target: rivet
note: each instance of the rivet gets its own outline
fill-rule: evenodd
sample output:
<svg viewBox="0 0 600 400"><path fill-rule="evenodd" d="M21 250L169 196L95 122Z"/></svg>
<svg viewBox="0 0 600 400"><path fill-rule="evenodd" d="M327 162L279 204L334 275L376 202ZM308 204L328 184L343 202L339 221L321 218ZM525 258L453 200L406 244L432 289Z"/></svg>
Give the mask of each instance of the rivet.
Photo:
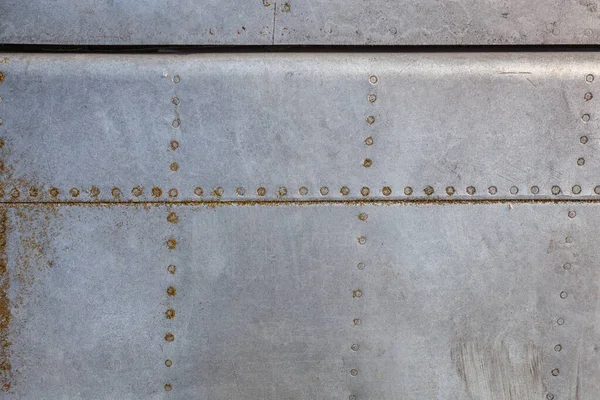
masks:
<svg viewBox="0 0 600 400"><path fill-rule="evenodd" d="M372 146L374 142L373 138L371 137L367 137L365 140L365 145L370 146Z"/></svg>
<svg viewBox="0 0 600 400"><path fill-rule="evenodd" d="M278 190L278 194L281 198L282 197L286 196L288 192L287 193L287 188L285 187L279 187Z"/></svg>
<svg viewBox="0 0 600 400"><path fill-rule="evenodd" d="M175 75L173 78L173 82L175 83L179 83L180 81L180 77L179 75Z"/></svg>
<svg viewBox="0 0 600 400"><path fill-rule="evenodd" d="M370 125L374 124L375 122L375 117L373 116L369 116L366 118L366 122Z"/></svg>
<svg viewBox="0 0 600 400"><path fill-rule="evenodd" d="M178 141L174 140L173 139L170 143L170 148L175 151L176 150L178 149L179 145Z"/></svg>
<svg viewBox="0 0 600 400"><path fill-rule="evenodd" d="M171 333L167 333L165 336L165 340L168 342L173 342L174 340L175 339L173 334Z"/></svg>
<svg viewBox="0 0 600 400"><path fill-rule="evenodd" d="M172 97L172 102L174 105L178 105L180 104L180 100L179 98L175 96L176 97Z"/></svg>
<svg viewBox="0 0 600 400"><path fill-rule="evenodd" d="M355 318L353 321L354 325L360 325L361 321L359 318Z"/></svg>
<svg viewBox="0 0 600 400"><path fill-rule="evenodd" d="M236 190L236 194L239 196L244 196L245 194L245 189L242 187L238 187Z"/></svg>
<svg viewBox="0 0 600 400"><path fill-rule="evenodd" d="M352 344L351 346L351 350L354 351L358 351L359 349L359 345L357 344Z"/></svg>
<svg viewBox="0 0 600 400"><path fill-rule="evenodd" d="M353 376L357 376L358 374L358 370L356 369L352 369L350 372L351 375Z"/></svg>
<svg viewBox="0 0 600 400"><path fill-rule="evenodd" d="M582 144L586 144L588 141L588 137L586 136L581 136L580 139L580 143Z"/></svg>
<svg viewBox="0 0 600 400"><path fill-rule="evenodd" d="M210 28L209 31L210 34L213 35L215 34L215 30L214 28Z"/></svg>
<svg viewBox="0 0 600 400"><path fill-rule="evenodd" d="M563 266L564 269L566 270L570 270L571 268L571 264L569 263L565 263Z"/></svg>
<svg viewBox="0 0 600 400"><path fill-rule="evenodd" d="M558 28L554 28L552 31L552 32L554 35L558 35L560 34L560 30Z"/></svg>
<svg viewBox="0 0 600 400"><path fill-rule="evenodd" d="M472 186L469 186L466 188L466 192L470 195L474 195L476 192L476 188Z"/></svg>
<svg viewBox="0 0 600 400"><path fill-rule="evenodd" d="M257 190L257 195L262 197L266 195L266 188L262 187L259 187Z"/></svg>
<svg viewBox="0 0 600 400"><path fill-rule="evenodd" d="M552 194L557 195L561 193L561 191L560 187L555 185L556 186L552 186L551 191Z"/></svg>
<svg viewBox="0 0 600 400"><path fill-rule="evenodd" d="M390 196L392 194L392 190L391 187L387 186L384 186L382 189L382 194L385 196Z"/></svg>
<svg viewBox="0 0 600 400"><path fill-rule="evenodd" d="M308 188L307 188L303 186L301 187L300 187L298 191L301 196L304 196L308 194Z"/></svg>
<svg viewBox="0 0 600 400"><path fill-rule="evenodd" d="M551 373L554 376L558 376L560 372L558 368L556 368L552 370Z"/></svg>
<svg viewBox="0 0 600 400"><path fill-rule="evenodd" d="M280 11L283 12L290 12L291 8L290 4L286 2L285 4L284 2L280 8Z"/></svg>
<svg viewBox="0 0 600 400"><path fill-rule="evenodd" d="M166 310L165 315L167 319L173 319L176 315L176 314L175 310L171 308L171 309Z"/></svg>
<svg viewBox="0 0 600 400"><path fill-rule="evenodd" d="M554 351L559 352L562 350L562 345L558 344L554 346Z"/></svg>
<svg viewBox="0 0 600 400"><path fill-rule="evenodd" d="M13 187L10 192L11 197L16 198L17 198L21 195L20 194L19 190L15 187Z"/></svg>
<svg viewBox="0 0 600 400"><path fill-rule="evenodd" d="M535 195L539 193L539 187L537 186L533 186L530 188L530 192Z"/></svg>
<svg viewBox="0 0 600 400"><path fill-rule="evenodd" d="M170 384L165 384L164 388L166 392L167 391L171 391L172 389L172 385Z"/></svg>
<svg viewBox="0 0 600 400"><path fill-rule="evenodd" d="M0 125L4 124L3 123L3 121L1 117L0 119Z"/></svg>
<svg viewBox="0 0 600 400"><path fill-rule="evenodd" d="M362 245L366 244L366 237L364 236L362 236L357 238L359 244Z"/></svg>
<svg viewBox="0 0 600 400"><path fill-rule="evenodd" d="M434 192L434 188L431 186L426 186L424 189L424 193L428 196L432 195Z"/></svg>
<svg viewBox="0 0 600 400"><path fill-rule="evenodd" d="M581 118L584 122L588 122L590 119L590 115L588 114L583 114Z"/></svg>
<svg viewBox="0 0 600 400"><path fill-rule="evenodd" d="M350 192L350 190L347 186L343 186L340 190L340 192L343 196L347 196Z"/></svg>
<svg viewBox="0 0 600 400"><path fill-rule="evenodd" d="M577 163L578 166L583 166L585 163L585 159L583 158L578 158Z"/></svg>
<svg viewBox="0 0 600 400"><path fill-rule="evenodd" d="M324 196L328 195L329 194L329 190L328 187L324 186L320 188L320 194Z"/></svg>
<svg viewBox="0 0 600 400"><path fill-rule="evenodd" d="M167 294L170 296L175 296L176 294L176 288L173 286L169 286L167 289Z"/></svg>
<svg viewBox="0 0 600 400"><path fill-rule="evenodd" d="M174 265L169 265L167 268L168 272L172 274L175 274L176 272L176 266Z"/></svg>
<svg viewBox="0 0 600 400"><path fill-rule="evenodd" d="M202 197L204 193L203 188L201 187L196 187L194 190L194 194L199 197Z"/></svg>
<svg viewBox="0 0 600 400"><path fill-rule="evenodd" d="M409 186L408 186L404 188L404 194L408 196L412 195L413 191L413 189Z"/></svg>
<svg viewBox="0 0 600 400"><path fill-rule="evenodd" d="M368 215L365 213L359 213L358 216L359 220L364 221L366 221L368 219Z"/></svg>
<svg viewBox="0 0 600 400"><path fill-rule="evenodd" d="M168 358L165 362L165 364L167 367L171 367L173 364L174 363L170 360Z"/></svg>
<svg viewBox="0 0 600 400"><path fill-rule="evenodd" d="M368 196L370 194L370 190L367 186L361 188L361 192L362 196Z"/></svg>
<svg viewBox="0 0 600 400"><path fill-rule="evenodd" d="M368 101L372 103L376 102L377 98L378 97L374 94L370 94L368 97Z"/></svg>
<svg viewBox="0 0 600 400"><path fill-rule="evenodd" d="M178 217L176 213L174 212L170 212L167 217L167 221L171 223L177 223L178 221Z"/></svg>
<svg viewBox="0 0 600 400"><path fill-rule="evenodd" d="M69 192L71 196L76 198L77 197L79 196L80 192L77 188L71 188Z"/></svg>
<svg viewBox="0 0 600 400"><path fill-rule="evenodd" d="M371 159L368 158L364 160L363 165L366 169L367 168L371 167L373 163Z"/></svg>
<svg viewBox="0 0 600 400"><path fill-rule="evenodd" d="M172 238L171 238L167 240L167 247L170 249L175 249L177 245L177 243L176 239Z"/></svg>
<svg viewBox="0 0 600 400"><path fill-rule="evenodd" d="M174 172L178 170L179 168L178 164L175 162L174 162L170 164L170 170Z"/></svg>
<svg viewBox="0 0 600 400"><path fill-rule="evenodd" d="M365 264L362 262L361 262L357 264L357 268L360 270L364 270L365 268Z"/></svg>
<svg viewBox="0 0 600 400"><path fill-rule="evenodd" d="M162 189L161 189L158 187L153 187L152 191L152 195L155 197L160 197L162 194Z"/></svg>
<svg viewBox="0 0 600 400"><path fill-rule="evenodd" d="M59 193L60 193L59 189L55 188L56 187L51 187L49 190L49 192L50 196L54 198L58 197Z"/></svg>
<svg viewBox="0 0 600 400"><path fill-rule="evenodd" d="M518 187L514 186L512 186L509 190L511 194L515 195L517 194L519 190Z"/></svg>
<svg viewBox="0 0 600 400"><path fill-rule="evenodd" d="M573 240L571 236L567 236L565 240L567 244L568 242L569 244L573 242Z"/></svg>
<svg viewBox="0 0 600 400"><path fill-rule="evenodd" d="M568 297L568 293L564 291L563 290L560 294L560 298L562 299L566 299Z"/></svg>
<svg viewBox="0 0 600 400"><path fill-rule="evenodd" d="M563 318L558 318L557 323L559 325L563 325L565 321L564 320Z"/></svg>
<svg viewBox="0 0 600 400"><path fill-rule="evenodd" d="M349 398L349 400L356 400L356 396L354 395L350 395Z"/></svg>
<svg viewBox="0 0 600 400"><path fill-rule="evenodd" d="M113 188L111 191L112 196L116 198L119 198L121 196L121 192L119 188Z"/></svg>
<svg viewBox="0 0 600 400"><path fill-rule="evenodd" d="M222 187L218 187L214 189L213 194L213 195L217 197L221 197L224 193L224 189Z"/></svg>
<svg viewBox="0 0 600 400"><path fill-rule="evenodd" d="M181 124L181 121L178 119L176 119L172 121L172 125L174 128L178 128Z"/></svg>
<svg viewBox="0 0 600 400"><path fill-rule="evenodd" d="M39 193L37 188L33 187L32 186L29 190L29 196L32 197L37 197Z"/></svg>
<svg viewBox="0 0 600 400"><path fill-rule="evenodd" d="M600 186L596 186L594 189L595 194L600 195Z"/></svg>
<svg viewBox="0 0 600 400"><path fill-rule="evenodd" d="M584 98L586 101L590 101L593 97L593 94L591 92L586 92L588 93L585 93Z"/></svg>
<svg viewBox="0 0 600 400"><path fill-rule="evenodd" d="M490 186L488 189L488 193L491 195L495 195L497 192L497 188L494 186Z"/></svg>
<svg viewBox="0 0 600 400"><path fill-rule="evenodd" d="M271 5L270 1L268 0L263 0L263 5L267 7Z"/></svg>
<svg viewBox="0 0 600 400"><path fill-rule="evenodd" d="M453 186L449 186L446 188L446 192L448 196L451 196L455 194L455 188Z"/></svg>
<svg viewBox="0 0 600 400"><path fill-rule="evenodd" d="M554 395L549 393L546 395L546 399L549 400L554 400Z"/></svg>
<svg viewBox="0 0 600 400"><path fill-rule="evenodd" d="M175 188L171 188L170 190L169 188L168 195L172 198L174 198L178 196L178 190Z"/></svg>
<svg viewBox="0 0 600 400"><path fill-rule="evenodd" d="M571 218L575 218L576 214L576 211L572 210L570 211L568 211L568 217Z"/></svg>
<svg viewBox="0 0 600 400"><path fill-rule="evenodd" d="M141 187L137 186L133 188L131 192L133 196L138 197L140 197L143 193L143 191Z"/></svg>
<svg viewBox="0 0 600 400"><path fill-rule="evenodd" d="M572 188L572 193L575 194L580 194L582 190L581 187L582 186L576 185L575 184Z"/></svg>
<svg viewBox="0 0 600 400"><path fill-rule="evenodd" d="M378 82L378 78L374 75L373 75L369 77L369 82L372 84L376 84Z"/></svg>
<svg viewBox="0 0 600 400"><path fill-rule="evenodd" d="M353 292L353 296L354 298L358 298L362 297L362 291L359 289L351 291Z"/></svg>

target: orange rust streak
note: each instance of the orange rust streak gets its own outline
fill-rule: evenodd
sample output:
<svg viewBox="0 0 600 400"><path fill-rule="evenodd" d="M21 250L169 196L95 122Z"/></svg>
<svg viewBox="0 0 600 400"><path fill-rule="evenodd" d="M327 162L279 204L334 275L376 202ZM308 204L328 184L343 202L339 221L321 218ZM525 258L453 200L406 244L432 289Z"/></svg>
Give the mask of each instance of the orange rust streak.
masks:
<svg viewBox="0 0 600 400"><path fill-rule="evenodd" d="M0 212L0 376L1 390L6 391L10 389L12 375L10 343L8 336L8 331L12 318L10 300L7 293L10 286L10 280L7 265L6 243L7 227L7 212L6 208L2 208Z"/></svg>

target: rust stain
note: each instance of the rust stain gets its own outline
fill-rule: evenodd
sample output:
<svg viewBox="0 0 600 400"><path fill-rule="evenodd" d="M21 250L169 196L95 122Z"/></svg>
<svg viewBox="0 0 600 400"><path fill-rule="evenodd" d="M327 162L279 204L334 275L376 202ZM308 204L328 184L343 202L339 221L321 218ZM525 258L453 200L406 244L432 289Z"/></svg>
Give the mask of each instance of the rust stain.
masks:
<svg viewBox="0 0 600 400"><path fill-rule="evenodd" d="M10 343L8 335L8 331L12 318L11 307L10 300L8 296L8 290L10 286L10 279L7 264L6 242L7 228L7 211L5 207L0 212L0 382L2 391L6 391L10 389L12 377L11 356Z"/></svg>

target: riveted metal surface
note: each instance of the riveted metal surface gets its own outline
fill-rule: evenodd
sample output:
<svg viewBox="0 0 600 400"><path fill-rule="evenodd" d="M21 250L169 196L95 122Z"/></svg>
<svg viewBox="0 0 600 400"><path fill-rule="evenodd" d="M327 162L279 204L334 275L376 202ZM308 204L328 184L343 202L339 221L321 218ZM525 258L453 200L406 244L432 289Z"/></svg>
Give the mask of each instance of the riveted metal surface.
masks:
<svg viewBox="0 0 600 400"><path fill-rule="evenodd" d="M570 53L288 54L100 55L1 54L0 72L0 399L347 399L592 400L600 392L599 309L597 228L600 222L600 181L596 174L598 53Z"/></svg>
<svg viewBox="0 0 600 400"><path fill-rule="evenodd" d="M595 53L307 54L211 54L163 57L148 55L4 55L1 112L2 118L4 173L3 201L278 200L453 199L521 199L596 198L600 192L597 153L598 105L597 97L599 56Z"/></svg>
<svg viewBox="0 0 600 400"><path fill-rule="evenodd" d="M67 0L44 1L38 0L22 1L6 0L0 20L0 42L27 44L80 44L135 45L146 44L221 45L242 44L247 45L292 44L411 45L462 44L595 44L599 42L600 24L598 18L598 3L594 0L553 0L517 1L461 0L442 2L431 0L411 0L400 3L388 0L361 1L357 0L328 0L292 1L250 0L239 3L227 3L216 1L165 1L147 0L131 2L120 0L71 2Z"/></svg>

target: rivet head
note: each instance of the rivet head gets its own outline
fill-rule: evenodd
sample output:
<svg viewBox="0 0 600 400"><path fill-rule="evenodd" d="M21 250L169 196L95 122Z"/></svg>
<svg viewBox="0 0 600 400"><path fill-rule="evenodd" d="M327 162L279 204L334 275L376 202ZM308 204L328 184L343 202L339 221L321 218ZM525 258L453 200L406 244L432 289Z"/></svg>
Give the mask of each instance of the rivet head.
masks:
<svg viewBox="0 0 600 400"><path fill-rule="evenodd" d="M357 268L360 270L364 270L365 268L365 263L361 262L357 264Z"/></svg>
<svg viewBox="0 0 600 400"><path fill-rule="evenodd" d="M572 210L570 211L568 211L568 217L571 218L575 218L576 216L576 211Z"/></svg>
<svg viewBox="0 0 600 400"><path fill-rule="evenodd" d="M111 193L113 197L118 198L121 196L121 192L119 188L113 188L111 192Z"/></svg>
<svg viewBox="0 0 600 400"><path fill-rule="evenodd" d="M236 188L236 194L239 196L244 196L245 194L245 189L243 187L240 187Z"/></svg>
<svg viewBox="0 0 600 400"><path fill-rule="evenodd" d="M169 286L167 289L167 294L170 296L175 296L176 294L176 288L173 286Z"/></svg>
<svg viewBox="0 0 600 400"><path fill-rule="evenodd" d="M167 217L167 221L171 223L177 223L179 221L178 216L175 212L170 212Z"/></svg>
<svg viewBox="0 0 600 400"><path fill-rule="evenodd" d="M152 190L152 195L155 197L160 197L162 194L162 189L161 189L158 187L154 187Z"/></svg>
<svg viewBox="0 0 600 400"><path fill-rule="evenodd" d="M567 244L568 242L569 244L573 242L573 238L571 236L567 236L565 240Z"/></svg>
<svg viewBox="0 0 600 400"><path fill-rule="evenodd" d="M354 298L358 298L362 297L362 291L359 289L355 290L353 290L353 296Z"/></svg>
<svg viewBox="0 0 600 400"><path fill-rule="evenodd" d="M561 191L560 187L555 185L556 186L552 186L551 191L551 192L553 195L557 195L561 193Z"/></svg>
<svg viewBox="0 0 600 400"><path fill-rule="evenodd" d="M286 2L285 4L284 2L280 8L280 11L283 12L289 12L291 11L291 7L289 3Z"/></svg>
<svg viewBox="0 0 600 400"><path fill-rule="evenodd" d="M137 186L133 188L131 192L134 197L140 197L143 193L143 191L141 187Z"/></svg>
<svg viewBox="0 0 600 400"><path fill-rule="evenodd" d="M577 161L577 165L579 166L583 166L585 163L585 159L583 158L578 158Z"/></svg>
<svg viewBox="0 0 600 400"><path fill-rule="evenodd" d="M546 399L549 400L554 400L554 395L549 393L546 395Z"/></svg>
<svg viewBox="0 0 600 400"><path fill-rule="evenodd" d="M350 395L349 398L349 400L356 400L357 399L355 395Z"/></svg>
<svg viewBox="0 0 600 400"><path fill-rule="evenodd" d="M359 220L364 221L366 221L368 219L368 215L365 213L359 213L358 216Z"/></svg>
<svg viewBox="0 0 600 400"><path fill-rule="evenodd" d="M175 96L176 97L172 97L172 102L174 105L178 105L180 104L180 100L179 98Z"/></svg>
<svg viewBox="0 0 600 400"><path fill-rule="evenodd" d="M424 189L424 193L428 196L432 195L434 192L434 188L431 186L426 186Z"/></svg>
<svg viewBox="0 0 600 400"><path fill-rule="evenodd" d="M368 158L364 160L363 165L366 168L368 168L372 166L373 162L371 159Z"/></svg>
<svg viewBox="0 0 600 400"><path fill-rule="evenodd" d="M578 195L576 194L580 194L582 190L581 186L577 185L574 185L572 188L572 193Z"/></svg>
<svg viewBox="0 0 600 400"><path fill-rule="evenodd" d="M356 369L352 369L350 372L351 375L353 376L357 376L358 374L358 370Z"/></svg>
<svg viewBox="0 0 600 400"><path fill-rule="evenodd" d="M174 198L178 196L178 190L175 188L171 188L168 192L169 197Z"/></svg>
<svg viewBox="0 0 600 400"><path fill-rule="evenodd" d="M514 186L512 186L509 190L512 195L516 195L517 194L519 190L518 187Z"/></svg>
<svg viewBox="0 0 600 400"><path fill-rule="evenodd" d="M375 122L375 117L373 116L369 116L366 118L366 122L370 125L374 124Z"/></svg>
<svg viewBox="0 0 600 400"><path fill-rule="evenodd" d="M370 94L368 97L368 101L372 103L376 102L377 98L378 97L374 94Z"/></svg>
<svg viewBox="0 0 600 400"><path fill-rule="evenodd" d="M600 195L600 186L596 186L594 189L594 193L598 195Z"/></svg>
<svg viewBox="0 0 600 400"><path fill-rule="evenodd" d="M166 359L165 364L167 367L171 367L173 364L172 360L167 360Z"/></svg>
<svg viewBox="0 0 600 400"><path fill-rule="evenodd" d="M165 384L164 388L166 392L167 391L171 391L172 389L172 385L170 384Z"/></svg>
<svg viewBox="0 0 600 400"><path fill-rule="evenodd" d="M55 188L56 187L51 187L49 190L49 192L50 196L54 198L58 197L59 193L60 193L59 189Z"/></svg>
<svg viewBox="0 0 600 400"><path fill-rule="evenodd" d="M559 352L562 350L562 345L558 344L554 346L554 351Z"/></svg>
<svg viewBox="0 0 600 400"><path fill-rule="evenodd" d="M213 192L214 196L219 197L221 197L224 193L224 189L221 187L216 187Z"/></svg>
<svg viewBox="0 0 600 400"><path fill-rule="evenodd" d="M177 243L176 239L172 238L171 238L167 240L167 247L170 249L175 249L177 245Z"/></svg>
<svg viewBox="0 0 600 400"><path fill-rule="evenodd" d="M362 245L366 244L366 237L364 236L362 236L357 238L359 244Z"/></svg>
<svg viewBox="0 0 600 400"><path fill-rule="evenodd" d="M557 368L556 368L552 370L551 373L554 376L558 376L560 373L559 369Z"/></svg>
<svg viewBox="0 0 600 400"><path fill-rule="evenodd" d="M95 198L99 196L100 194L100 189L98 187L94 186L92 186L90 190L90 196Z"/></svg>
<svg viewBox="0 0 600 400"><path fill-rule="evenodd" d="M530 188L530 192L535 195L538 194L539 194L539 187L537 186L533 186Z"/></svg>
<svg viewBox="0 0 600 400"><path fill-rule="evenodd" d="M493 186L490 186L488 189L488 193L491 195L495 195L497 192L497 187Z"/></svg>
<svg viewBox="0 0 600 400"><path fill-rule="evenodd" d="M170 164L170 170L174 172L178 171L179 168L178 163L174 162Z"/></svg>
<svg viewBox="0 0 600 400"><path fill-rule="evenodd" d="M569 263L565 263L563 266L564 269L566 270L570 270L571 268L571 264Z"/></svg>
<svg viewBox="0 0 600 400"><path fill-rule="evenodd" d="M392 189L388 186L386 186L382 188L382 194L385 196L390 196L392 193Z"/></svg>
<svg viewBox="0 0 600 400"><path fill-rule="evenodd" d="M560 325L564 325L564 321L565 322L563 318L558 318L557 320L557 324Z"/></svg>
<svg viewBox="0 0 600 400"><path fill-rule="evenodd" d="M194 194L199 197L202 197L204 193L203 188L201 187L196 187L194 190Z"/></svg>
<svg viewBox="0 0 600 400"><path fill-rule="evenodd" d="M408 196L412 195L413 191L414 190L410 187L408 186L404 188L404 194Z"/></svg>
<svg viewBox="0 0 600 400"><path fill-rule="evenodd" d="M77 188L71 188L69 192L71 196L76 198L77 197L79 196L80 192Z"/></svg>
<svg viewBox="0 0 600 400"><path fill-rule="evenodd" d="M568 293L564 291L563 290L560 294L560 298L562 299L566 299L568 297Z"/></svg>
<svg viewBox="0 0 600 400"><path fill-rule="evenodd" d="M177 150L179 146L179 142L175 140L172 140L170 143L170 147L173 151Z"/></svg>
<svg viewBox="0 0 600 400"><path fill-rule="evenodd" d="M370 194L370 190L367 186L361 188L361 195L364 196L368 196Z"/></svg>
<svg viewBox="0 0 600 400"><path fill-rule="evenodd" d="M451 196L455 194L455 188L453 186L449 186L446 188L446 192L448 196Z"/></svg>
<svg viewBox="0 0 600 400"><path fill-rule="evenodd" d="M287 188L283 187L279 187L278 190L278 194L281 198L282 197L286 196L288 192L287 193Z"/></svg>
<svg viewBox="0 0 600 400"><path fill-rule="evenodd" d="M322 187L321 187L319 191L322 196L325 196L329 194L329 190L328 187L324 186Z"/></svg>
<svg viewBox="0 0 600 400"><path fill-rule="evenodd" d="M301 196L304 196L308 194L308 188L307 188L303 186L301 187L300 187L298 191Z"/></svg>
<svg viewBox="0 0 600 400"><path fill-rule="evenodd" d="M167 268L168 272L172 274L175 274L176 272L176 266L174 265L169 265Z"/></svg>
<svg viewBox="0 0 600 400"><path fill-rule="evenodd" d="M168 342L173 342L174 340L175 339L173 334L171 333L167 333L165 336L165 340Z"/></svg>
<svg viewBox="0 0 600 400"><path fill-rule="evenodd" d="M20 194L19 190L15 187L13 187L10 192L11 197L16 199L17 198L21 195Z"/></svg>
<svg viewBox="0 0 600 400"><path fill-rule="evenodd" d="M354 351L358 351L359 349L359 345L357 344L352 344L351 346L351 350Z"/></svg>
<svg viewBox="0 0 600 400"><path fill-rule="evenodd" d="M340 192L343 196L347 196L350 192L350 190L347 186L343 186L340 190Z"/></svg>
<svg viewBox="0 0 600 400"><path fill-rule="evenodd" d="M359 325L361 324L361 320L359 318L355 318L353 321L354 325Z"/></svg>
<svg viewBox="0 0 600 400"><path fill-rule="evenodd" d="M179 75L175 75L173 78L173 82L175 83L179 83L180 81L181 80Z"/></svg>
<svg viewBox="0 0 600 400"><path fill-rule="evenodd" d="M585 80L590 83L594 81L594 76L592 74L588 74L588 76L587 74Z"/></svg>
<svg viewBox="0 0 600 400"><path fill-rule="evenodd" d="M177 128L181 125L181 121L178 119L174 119L172 122L172 126L175 128Z"/></svg>
<svg viewBox="0 0 600 400"><path fill-rule="evenodd" d="M32 197L37 197L39 193L38 194L38 189L34 187L31 187L29 190L29 196Z"/></svg>
<svg viewBox="0 0 600 400"><path fill-rule="evenodd" d="M262 197L266 195L266 188L264 187L259 187L257 190L257 195Z"/></svg>
<svg viewBox="0 0 600 400"><path fill-rule="evenodd" d="M588 93L585 93L584 98L586 101L590 101L593 97L593 94L591 92L586 92Z"/></svg>
<svg viewBox="0 0 600 400"><path fill-rule="evenodd" d="M583 114L581 118L584 122L588 122L590 119L590 115L588 114Z"/></svg>
<svg viewBox="0 0 600 400"><path fill-rule="evenodd" d="M176 313L174 309L169 309L165 311L165 315L167 319L173 319L175 317Z"/></svg>
<svg viewBox="0 0 600 400"><path fill-rule="evenodd" d="M470 195L474 195L476 192L476 188L472 186L469 186L466 188L466 192Z"/></svg>
<svg viewBox="0 0 600 400"><path fill-rule="evenodd" d="M371 137L367 137L365 140L365 145L368 146L372 146L374 142L373 138Z"/></svg>
<svg viewBox="0 0 600 400"><path fill-rule="evenodd" d="M374 75L373 75L369 77L369 82L372 84L376 84L378 82L378 78Z"/></svg>
<svg viewBox="0 0 600 400"><path fill-rule="evenodd" d="M583 144L587 144L588 140L589 140L587 136L581 136L580 139L580 143Z"/></svg>

